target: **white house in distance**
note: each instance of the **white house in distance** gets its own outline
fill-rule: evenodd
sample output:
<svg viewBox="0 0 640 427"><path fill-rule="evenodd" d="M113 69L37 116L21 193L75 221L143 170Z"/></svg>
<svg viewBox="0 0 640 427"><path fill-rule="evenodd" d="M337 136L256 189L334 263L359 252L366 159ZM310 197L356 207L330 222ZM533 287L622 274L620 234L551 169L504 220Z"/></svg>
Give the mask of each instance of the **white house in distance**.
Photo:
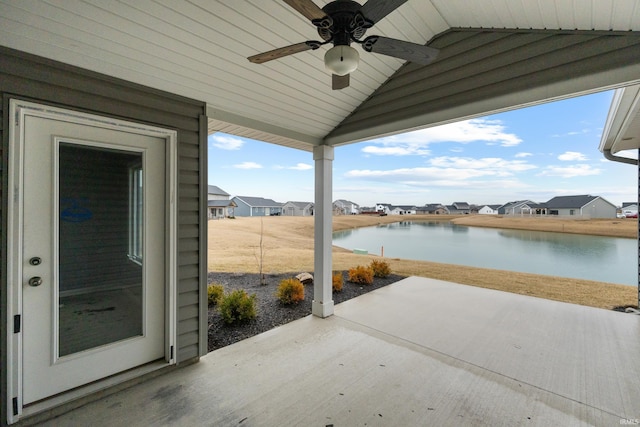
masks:
<svg viewBox="0 0 640 427"><path fill-rule="evenodd" d="M478 214L490 215L494 215L498 214L498 210L500 206L501 205L484 205L478 210Z"/></svg>
<svg viewBox="0 0 640 427"><path fill-rule="evenodd" d="M416 206L408 205L401 205L397 206L393 206L393 208L390 213L392 215L416 215L417 211L417 207Z"/></svg>
<svg viewBox="0 0 640 427"><path fill-rule="evenodd" d="M393 205L385 203L378 203L375 207L376 212L381 214L392 215L416 215L418 208L414 205Z"/></svg>
<svg viewBox="0 0 640 427"><path fill-rule="evenodd" d="M621 213L625 215L625 216L630 215L637 215L638 213L638 206L637 202L623 202L622 204Z"/></svg>
<svg viewBox="0 0 640 427"><path fill-rule="evenodd" d="M230 195L215 185L208 185L208 219L220 219L235 215L232 211L237 205L230 199Z"/></svg>
<svg viewBox="0 0 640 427"><path fill-rule="evenodd" d="M312 216L313 212L314 204L311 202L303 202L287 201L282 207L282 216Z"/></svg>
<svg viewBox="0 0 640 427"><path fill-rule="evenodd" d="M617 209L616 206L600 196L584 195L577 195L573 196L558 196L551 199L545 203L547 210L550 215L567 216L578 216L590 218L615 218Z"/></svg>
<svg viewBox="0 0 640 427"><path fill-rule="evenodd" d="M359 205L353 202L347 200L339 199L333 202L333 215L355 215L360 213L360 209Z"/></svg>

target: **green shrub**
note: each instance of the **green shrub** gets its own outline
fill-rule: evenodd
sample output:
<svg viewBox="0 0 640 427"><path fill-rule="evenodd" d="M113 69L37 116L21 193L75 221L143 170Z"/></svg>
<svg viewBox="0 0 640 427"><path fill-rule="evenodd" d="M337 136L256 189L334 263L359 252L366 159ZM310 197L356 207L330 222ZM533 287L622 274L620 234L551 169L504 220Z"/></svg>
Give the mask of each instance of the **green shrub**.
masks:
<svg viewBox="0 0 640 427"><path fill-rule="evenodd" d="M370 264L370 267L373 271L375 277L383 278L388 276L391 272L391 268L387 262L382 260L377 260L373 259Z"/></svg>
<svg viewBox="0 0 640 427"><path fill-rule="evenodd" d="M223 296L218 304L219 310L224 321L229 324L237 322L243 322L256 318L256 294L248 295L245 290L236 290Z"/></svg>
<svg viewBox="0 0 640 427"><path fill-rule="evenodd" d="M334 292L338 292L342 291L343 285L343 275L341 271L338 271L333 273L332 278L332 288Z"/></svg>
<svg viewBox="0 0 640 427"><path fill-rule="evenodd" d="M224 290L223 286L219 284L214 283L207 286L208 304L211 305L217 305L220 301L224 294Z"/></svg>
<svg viewBox="0 0 640 427"><path fill-rule="evenodd" d="M284 304L290 304L297 303L305 299L305 293L304 286L298 279L294 278L289 278L281 281L278 287L277 292L277 298Z"/></svg>
<svg viewBox="0 0 640 427"><path fill-rule="evenodd" d="M373 283L374 274L373 270L369 267L365 266L357 266L354 268L349 269L348 274L348 279L349 281L357 284L370 285Z"/></svg>

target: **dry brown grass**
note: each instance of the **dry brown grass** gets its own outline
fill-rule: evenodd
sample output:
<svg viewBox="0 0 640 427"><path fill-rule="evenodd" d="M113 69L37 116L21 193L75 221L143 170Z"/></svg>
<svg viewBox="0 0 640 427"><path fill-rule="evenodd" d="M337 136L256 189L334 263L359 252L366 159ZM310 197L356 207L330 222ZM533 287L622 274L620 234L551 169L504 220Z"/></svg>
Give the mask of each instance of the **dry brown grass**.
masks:
<svg viewBox="0 0 640 427"><path fill-rule="evenodd" d="M243 272L258 273L259 263L259 247L261 223L263 228L264 262L264 273L300 272L313 270L313 217L254 217L209 221L209 270L223 272ZM572 303L609 309L618 306L637 304L637 288L633 287L592 281L512 272L421 261L384 258L391 266L393 273L419 276L494 289ZM567 220L555 218L504 218L475 216L412 216L410 220L453 220L456 224L479 226L565 232L635 238L638 224L633 220ZM333 218L333 231L400 221L408 218L393 216L384 217L358 215L354 216L338 216ZM357 265L368 264L376 255L358 255L341 248L333 247L333 269L346 270Z"/></svg>
<svg viewBox="0 0 640 427"><path fill-rule="evenodd" d="M467 215L453 219L454 224L483 227L517 229L593 235L628 238L636 238L638 230L638 224L636 220L632 219L577 219L553 217L541 217L537 218L519 217L508 217L484 215Z"/></svg>

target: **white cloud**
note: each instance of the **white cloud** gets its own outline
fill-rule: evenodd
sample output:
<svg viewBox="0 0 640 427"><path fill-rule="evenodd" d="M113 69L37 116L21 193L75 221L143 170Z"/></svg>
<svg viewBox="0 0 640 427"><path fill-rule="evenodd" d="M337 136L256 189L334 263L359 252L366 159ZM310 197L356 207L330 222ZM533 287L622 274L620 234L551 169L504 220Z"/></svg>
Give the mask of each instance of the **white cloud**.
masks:
<svg viewBox="0 0 640 427"><path fill-rule="evenodd" d="M490 171L485 171L469 169L470 170L458 170L451 168L427 167L419 167L417 168L401 168L389 170L352 170L347 172L345 176L353 178L381 179L399 181L410 181L418 179L439 180L446 179L457 180L459 181L470 178L495 174Z"/></svg>
<svg viewBox="0 0 640 427"><path fill-rule="evenodd" d="M379 146L366 146L361 151L368 154L383 155L403 156L410 155L430 155L430 150L419 147L421 146L409 145L390 145L381 147Z"/></svg>
<svg viewBox="0 0 640 427"><path fill-rule="evenodd" d="M344 177L388 182L394 182L412 186L466 187L473 186L481 186L479 181L473 181L481 178L483 186L496 186L498 181L511 176L517 173L537 168L523 160L507 160L499 158L481 158L477 159L465 157L452 157L444 156L430 159L427 167L399 168L387 170L373 170L365 169L348 171ZM511 182L516 182L520 185L519 181L511 179Z"/></svg>
<svg viewBox="0 0 640 427"><path fill-rule="evenodd" d="M552 137L557 138L568 136L582 135L587 134L592 130L588 128L585 128L578 131L570 131L563 134L555 134L551 135Z"/></svg>
<svg viewBox="0 0 640 427"><path fill-rule="evenodd" d="M313 169L313 166L308 164L302 163L298 163L297 165L290 167L287 169L296 170L306 170Z"/></svg>
<svg viewBox="0 0 640 427"><path fill-rule="evenodd" d="M520 152L515 155L516 158L523 158L533 156L533 154L528 152Z"/></svg>
<svg viewBox="0 0 640 427"><path fill-rule="evenodd" d="M241 169L259 169L263 167L259 164L254 162L244 162L242 163L233 165L234 168Z"/></svg>
<svg viewBox="0 0 640 427"><path fill-rule="evenodd" d="M522 141L516 134L506 132L505 127L500 120L473 119L410 132L405 134L391 136L372 141L361 150L365 153L380 155L393 155L397 156L416 155L426 155L430 154L428 147L430 143L451 142L463 143L480 142L507 147L519 145Z"/></svg>
<svg viewBox="0 0 640 427"><path fill-rule="evenodd" d="M229 135L221 134L214 134L209 138L213 146L220 149L225 150L239 150L245 142L238 138Z"/></svg>
<svg viewBox="0 0 640 427"><path fill-rule="evenodd" d="M289 167L279 165L273 166L273 169L280 170L288 169L289 170L300 170L300 171L313 169L313 166L305 163L298 163L294 166L287 166Z"/></svg>
<svg viewBox="0 0 640 427"><path fill-rule="evenodd" d="M578 152L568 151L558 156L558 160L565 161L584 161L588 160L586 156L582 153Z"/></svg>
<svg viewBox="0 0 640 427"><path fill-rule="evenodd" d="M599 175L602 171L601 169L593 168L591 165L578 165L562 167L556 166L548 166L538 175L543 176L556 176L564 178L569 178L586 176Z"/></svg>
<svg viewBox="0 0 640 427"><path fill-rule="evenodd" d="M445 156L435 158L428 160L432 166L460 169L477 169L494 171L497 174L511 174L511 172L517 172L535 169L535 165L530 164L523 160L507 160L500 158L482 158L478 159L466 157L452 157Z"/></svg>

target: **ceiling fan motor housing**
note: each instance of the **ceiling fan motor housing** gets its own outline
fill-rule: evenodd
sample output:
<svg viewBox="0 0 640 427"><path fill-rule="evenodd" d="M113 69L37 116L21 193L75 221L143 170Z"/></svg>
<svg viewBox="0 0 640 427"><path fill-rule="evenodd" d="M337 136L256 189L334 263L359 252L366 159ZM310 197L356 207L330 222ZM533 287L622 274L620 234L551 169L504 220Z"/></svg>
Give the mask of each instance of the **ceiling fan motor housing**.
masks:
<svg viewBox="0 0 640 427"><path fill-rule="evenodd" d="M335 46L346 45L350 45L351 41L360 39L365 33L367 28L371 27L373 23L367 20L361 13L361 5L353 0L336 0L326 5L322 9L330 19L330 25L327 25L326 18L313 23L318 27L318 35L326 42L331 41Z"/></svg>

